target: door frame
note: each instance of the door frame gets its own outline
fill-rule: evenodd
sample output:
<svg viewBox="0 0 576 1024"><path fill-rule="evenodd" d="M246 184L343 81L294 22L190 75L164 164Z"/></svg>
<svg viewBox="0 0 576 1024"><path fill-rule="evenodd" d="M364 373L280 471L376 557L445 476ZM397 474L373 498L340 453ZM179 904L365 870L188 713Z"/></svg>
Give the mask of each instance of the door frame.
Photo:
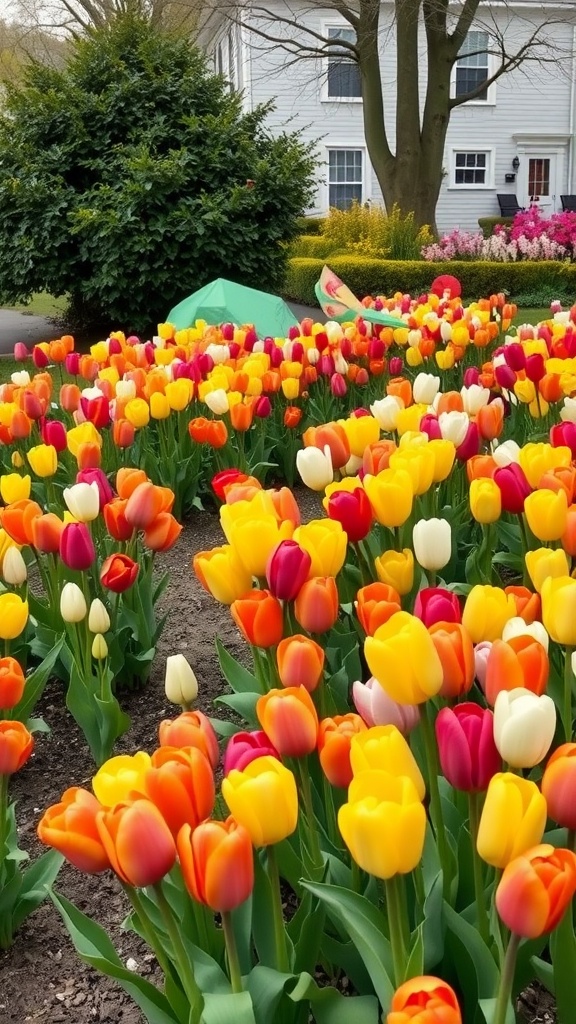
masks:
<svg viewBox="0 0 576 1024"><path fill-rule="evenodd" d="M520 165L517 175L517 197L520 205L527 208L530 204L530 196L528 192L528 168L530 159L550 159L550 190L551 204L544 208L551 213L561 209L560 195L566 191L565 186L567 170L568 142L568 136L514 135Z"/></svg>

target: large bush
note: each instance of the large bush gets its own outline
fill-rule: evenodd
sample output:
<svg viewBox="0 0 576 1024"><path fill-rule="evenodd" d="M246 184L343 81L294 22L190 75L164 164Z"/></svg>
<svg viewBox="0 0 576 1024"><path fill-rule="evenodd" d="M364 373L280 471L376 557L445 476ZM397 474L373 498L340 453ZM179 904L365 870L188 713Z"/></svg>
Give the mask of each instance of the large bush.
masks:
<svg viewBox="0 0 576 1024"><path fill-rule="evenodd" d="M404 216L398 207L394 206L389 213L381 206L368 207L354 202L348 210L331 209L322 229L322 234L333 243L334 249L350 251L363 256L398 260L419 259L422 247L433 241L429 227L418 227L412 213Z"/></svg>
<svg viewBox="0 0 576 1024"><path fill-rule="evenodd" d="M240 96L230 93L223 79L210 74L204 56L185 39L165 35L144 22L129 18L76 44L66 68L60 72L35 64L28 70L23 86L8 86L0 126L0 300L12 302L28 298L33 291L46 290L56 295L69 293L75 302L87 305L112 321L137 328L163 317L177 300L221 275L251 286L276 289L283 277L288 242L297 232L297 222L312 193L314 158L295 133L272 137L265 127L267 106L243 114Z"/></svg>

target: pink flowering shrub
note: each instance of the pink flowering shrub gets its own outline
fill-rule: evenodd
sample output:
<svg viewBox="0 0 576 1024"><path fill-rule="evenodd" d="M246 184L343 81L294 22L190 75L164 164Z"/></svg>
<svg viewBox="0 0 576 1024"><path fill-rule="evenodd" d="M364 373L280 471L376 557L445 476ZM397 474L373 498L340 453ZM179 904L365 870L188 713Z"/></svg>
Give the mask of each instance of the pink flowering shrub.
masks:
<svg viewBox="0 0 576 1024"><path fill-rule="evenodd" d="M573 259L576 251L576 213L570 212L556 213L546 219L537 205L517 213L511 226L496 225L493 236L485 239L481 233L463 232L457 229L439 239L437 243L422 247L422 257L428 261L469 260L475 259L502 262L515 262L523 260L556 260Z"/></svg>

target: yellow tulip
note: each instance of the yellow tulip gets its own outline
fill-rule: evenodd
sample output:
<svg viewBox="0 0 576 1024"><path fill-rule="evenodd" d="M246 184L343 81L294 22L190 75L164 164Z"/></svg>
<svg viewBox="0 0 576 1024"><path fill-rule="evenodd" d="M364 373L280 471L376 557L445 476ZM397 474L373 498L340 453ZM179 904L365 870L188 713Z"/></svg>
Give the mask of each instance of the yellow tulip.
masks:
<svg viewBox="0 0 576 1024"><path fill-rule="evenodd" d="M58 457L56 449L53 445L40 444L29 449L27 456L30 466L35 474L42 478L53 476L56 472L58 467Z"/></svg>
<svg viewBox="0 0 576 1024"><path fill-rule="evenodd" d="M299 380L292 377L289 377L282 380L281 386L284 397L290 401L294 400L299 397L300 389L300 385Z"/></svg>
<svg viewBox="0 0 576 1024"><path fill-rule="evenodd" d="M249 575L261 578L265 576L267 563L270 555L276 546L283 540L290 539L294 530L294 524L289 520L279 521L276 515L261 515L256 517L249 514L237 519L230 525L227 536L240 561Z"/></svg>
<svg viewBox="0 0 576 1024"><path fill-rule="evenodd" d="M542 542L558 540L564 534L567 524L567 512L568 504L566 491L562 488L557 492L547 488L541 488L531 493L525 500L524 512L531 531Z"/></svg>
<svg viewBox="0 0 576 1024"><path fill-rule="evenodd" d="M376 519L380 524L390 528L401 526L406 522L412 512L413 500L412 480L409 474L403 469L396 469L388 468L373 476L367 475L364 479L364 487Z"/></svg>
<svg viewBox="0 0 576 1024"><path fill-rule="evenodd" d="M365 450L369 445L379 440L380 436L380 427L377 420L372 416L363 416L357 417L353 416L347 419L339 421L345 432L349 443L351 453L361 459Z"/></svg>
<svg viewBox="0 0 576 1024"><path fill-rule="evenodd" d="M145 774L152 764L150 755L144 751L139 751L132 755L117 755L104 762L92 779L92 786L95 796L104 807L111 807L116 804L125 802L133 792L143 793L143 782Z"/></svg>
<svg viewBox="0 0 576 1024"><path fill-rule="evenodd" d="M67 431L67 447L71 454L76 458L81 444L88 443L96 443L101 449L102 445L102 438L95 426L90 422L85 422Z"/></svg>
<svg viewBox="0 0 576 1024"><path fill-rule="evenodd" d="M538 394L534 401L529 404L529 412L533 419L539 419L547 416L549 409L549 404L542 396Z"/></svg>
<svg viewBox="0 0 576 1024"><path fill-rule="evenodd" d="M526 566L535 590L540 593L546 580L550 578L554 579L570 576L570 569L567 556L562 548L554 549L541 548L526 552L525 558Z"/></svg>
<svg viewBox="0 0 576 1024"><path fill-rule="evenodd" d="M424 702L439 691L443 682L443 667L431 637L423 622L407 612L401 611L396 613L375 631L374 635L366 638L364 645L365 656L369 669L389 696L401 704L416 704Z"/></svg>
<svg viewBox="0 0 576 1024"><path fill-rule="evenodd" d="M541 593L542 601L542 616L544 625L552 640L565 646L576 646L576 580L567 575L557 578L547 578L543 584Z"/></svg>
<svg viewBox="0 0 576 1024"><path fill-rule="evenodd" d="M420 430L419 429L421 421L429 406L421 404L415 404L406 408L399 410L396 423L396 429L399 435Z"/></svg>
<svg viewBox="0 0 576 1024"><path fill-rule="evenodd" d="M193 390L192 382L187 378L180 378L170 382L166 385L165 394L171 410L180 412L184 410L189 404L192 398Z"/></svg>
<svg viewBox="0 0 576 1024"><path fill-rule="evenodd" d="M505 868L509 862L540 842L546 825L547 811L546 801L535 783L512 773L498 773L490 780L481 816L477 839L477 850L483 860L497 868Z"/></svg>
<svg viewBox="0 0 576 1024"><path fill-rule="evenodd" d="M467 596L462 619L462 623L469 634L474 644L484 641L493 641L501 638L503 629L506 622L517 614L514 600L511 594L506 594L502 588L488 585L475 585Z"/></svg>
<svg viewBox="0 0 576 1024"><path fill-rule="evenodd" d="M527 378L523 380L518 380L514 383L513 390L516 396L521 403L529 405L535 401L536 390L533 382Z"/></svg>
<svg viewBox="0 0 576 1024"><path fill-rule="evenodd" d="M90 347L90 353L95 361L103 364L107 362L109 356L108 345L105 341L100 341Z"/></svg>
<svg viewBox="0 0 576 1024"><path fill-rule="evenodd" d="M142 398L134 398L127 403L124 412L125 418L137 429L143 428L149 423L150 417L150 410L147 402Z"/></svg>
<svg viewBox="0 0 576 1024"><path fill-rule="evenodd" d="M384 771L364 771L352 780L349 790L349 800L338 811L338 824L342 837L353 858L361 869L374 876L386 880L398 874L407 874L416 867L422 856L426 827L426 814L412 781L404 776L395 777Z"/></svg>
<svg viewBox="0 0 576 1024"><path fill-rule="evenodd" d="M449 370L454 366L455 360L454 350L451 347L446 349L438 349L435 354L435 360L440 370Z"/></svg>
<svg viewBox="0 0 576 1024"><path fill-rule="evenodd" d="M532 488L537 488L544 474L558 467L569 467L572 459L570 447L564 446L553 447L550 443L541 442L537 443L528 443L521 448L519 454L519 463L525 474Z"/></svg>
<svg viewBox="0 0 576 1024"><path fill-rule="evenodd" d="M0 494L5 504L10 504L16 501L29 498L31 491L31 478L28 474L23 476L18 473L0 475Z"/></svg>
<svg viewBox="0 0 576 1024"><path fill-rule="evenodd" d="M295 831L298 818L298 801L296 784L292 772L273 756L264 756L255 759L241 771L233 768L222 781L222 794L233 817L248 830L253 846L259 847L271 845L280 842Z"/></svg>
<svg viewBox="0 0 576 1024"><path fill-rule="evenodd" d="M478 523L489 524L499 520L501 513L501 490L493 479L485 477L472 480L470 485L469 498L471 514Z"/></svg>
<svg viewBox="0 0 576 1024"><path fill-rule="evenodd" d="M408 473L412 482L413 495L420 496L428 491L433 483L435 471L435 458L433 453L429 452L429 445L425 445L394 451L390 458L389 463L390 469L403 469Z"/></svg>
<svg viewBox="0 0 576 1024"><path fill-rule="evenodd" d="M422 365L423 361L423 357L421 352L419 348L415 347L409 347L406 352L406 361L409 366L413 368Z"/></svg>
<svg viewBox="0 0 576 1024"><path fill-rule="evenodd" d="M222 529L228 542L231 543L231 532L234 523L247 517L254 519L275 515L275 508L270 494L264 490L260 490L249 500L236 501L230 505L225 504L220 507L220 521Z"/></svg>
<svg viewBox="0 0 576 1024"><path fill-rule="evenodd" d="M352 740L350 748L350 762L354 776L369 769L377 769L395 776L407 776L413 783L420 800L424 799L426 788L420 769L405 738L395 725L375 726L355 735Z"/></svg>
<svg viewBox="0 0 576 1024"><path fill-rule="evenodd" d="M162 367L169 365L174 359L174 348L162 348L156 347L154 353L155 364Z"/></svg>
<svg viewBox="0 0 576 1024"><path fill-rule="evenodd" d="M207 551L198 552L193 558L193 568L202 586L219 602L228 605L242 597L252 588L252 579L242 563L237 552L229 545L224 545Z"/></svg>
<svg viewBox="0 0 576 1024"><path fill-rule="evenodd" d="M379 581L393 587L401 596L408 594L412 589L414 581L414 558L412 550L405 547L401 552L394 550L387 550L374 560L374 564Z"/></svg>
<svg viewBox="0 0 576 1024"><path fill-rule="evenodd" d="M400 450L411 447L417 447L429 444L429 438L427 434L418 430L410 430L403 433L399 440L398 446Z"/></svg>
<svg viewBox="0 0 576 1024"><path fill-rule="evenodd" d="M447 479L450 475L454 464L456 453L456 448L453 442L447 439L432 439L427 446L428 456L432 455L434 459L434 465L433 482L438 483Z"/></svg>
<svg viewBox="0 0 576 1024"><path fill-rule="evenodd" d="M171 411L170 405L167 396L161 392L153 392L150 397L149 409L151 418L157 420L167 419L170 415Z"/></svg>
<svg viewBox="0 0 576 1024"><path fill-rule="evenodd" d="M342 568L346 559L347 541L347 536L340 523L329 519L312 520L294 531L293 539L310 554L312 562L309 572L308 578L332 576L336 577Z"/></svg>
<svg viewBox="0 0 576 1024"><path fill-rule="evenodd" d="M24 630L28 620L29 609L28 602L11 592L6 592L0 595L0 639L5 640L11 640L17 638Z"/></svg>

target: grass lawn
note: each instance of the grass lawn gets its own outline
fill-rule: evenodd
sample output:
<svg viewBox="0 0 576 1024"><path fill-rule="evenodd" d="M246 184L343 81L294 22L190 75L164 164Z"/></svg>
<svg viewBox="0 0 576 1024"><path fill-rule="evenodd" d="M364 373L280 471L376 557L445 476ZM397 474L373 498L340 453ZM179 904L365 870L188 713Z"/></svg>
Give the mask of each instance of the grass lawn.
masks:
<svg viewBox="0 0 576 1024"><path fill-rule="evenodd" d="M63 296L58 298L55 298L47 292L35 293L28 304L17 304L11 307L5 307L16 311L49 318L61 315L65 311L68 301L67 297Z"/></svg>

